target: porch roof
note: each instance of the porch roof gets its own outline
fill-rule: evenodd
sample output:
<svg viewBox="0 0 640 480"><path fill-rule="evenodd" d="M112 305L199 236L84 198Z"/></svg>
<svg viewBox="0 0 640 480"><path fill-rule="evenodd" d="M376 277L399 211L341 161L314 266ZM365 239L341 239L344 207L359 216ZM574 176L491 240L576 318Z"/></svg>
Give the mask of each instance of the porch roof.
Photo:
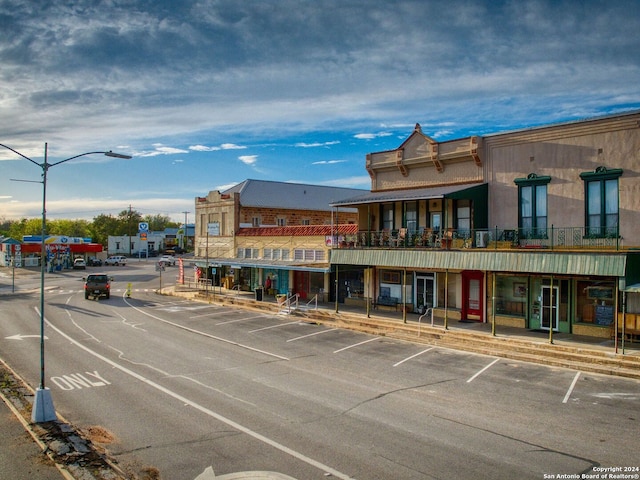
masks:
<svg viewBox="0 0 640 480"><path fill-rule="evenodd" d="M341 207L365 204L400 201L405 201L446 198L465 198L465 193L474 198L479 192L475 191L481 189L486 197L487 183L474 183L476 184L455 185L401 190L368 192L362 195L331 203L332 207Z"/></svg>
<svg viewBox="0 0 640 480"><path fill-rule="evenodd" d="M275 260L249 259L225 258L210 258L208 261L209 266L213 267L224 266L229 266L237 268L246 267L283 270L291 270L312 272L329 273L332 267L327 263L308 263L297 261ZM207 267L207 259L198 259L193 262L194 266L203 267Z"/></svg>
<svg viewBox="0 0 640 480"><path fill-rule="evenodd" d="M473 270L510 273L534 273L566 275L624 277L628 285L638 284L640 277L640 252L602 253L572 253L505 251L483 250L479 251L411 250L355 249L336 249L331 251L330 264L348 265L377 266L395 268L401 268L445 270Z"/></svg>

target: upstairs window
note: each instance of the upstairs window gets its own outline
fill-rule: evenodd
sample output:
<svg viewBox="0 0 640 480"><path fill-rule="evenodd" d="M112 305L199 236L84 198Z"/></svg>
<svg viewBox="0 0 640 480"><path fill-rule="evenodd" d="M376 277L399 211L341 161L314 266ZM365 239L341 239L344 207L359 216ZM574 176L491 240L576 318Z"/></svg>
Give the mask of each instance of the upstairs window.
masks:
<svg viewBox="0 0 640 480"><path fill-rule="evenodd" d="M538 176L534 173L530 173L526 178L520 178L515 180L519 193L518 206L519 211L518 218L518 225L520 232L520 236L524 238L547 238L548 219L547 202L547 185L551 181L551 177L547 176Z"/></svg>
<svg viewBox="0 0 640 480"><path fill-rule="evenodd" d="M618 237L619 233L619 178L622 174L622 169L608 169L604 167L599 167L593 172L585 172L579 175L585 181L585 234L589 237L607 237L611 238Z"/></svg>

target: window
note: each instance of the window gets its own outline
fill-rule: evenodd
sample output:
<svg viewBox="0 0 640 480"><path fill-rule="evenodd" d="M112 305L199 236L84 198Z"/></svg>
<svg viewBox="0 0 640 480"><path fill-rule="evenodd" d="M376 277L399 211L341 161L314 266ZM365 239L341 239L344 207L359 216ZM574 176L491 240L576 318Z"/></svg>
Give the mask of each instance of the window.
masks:
<svg viewBox="0 0 640 480"><path fill-rule="evenodd" d="M255 216L257 217L252 217L252 226L255 227L259 227L260 225L260 217L259 217Z"/></svg>
<svg viewBox="0 0 640 480"><path fill-rule="evenodd" d="M301 225L303 225L307 226L311 224L309 219L304 219L301 221Z"/></svg>
<svg viewBox="0 0 640 480"><path fill-rule="evenodd" d="M471 202L468 200L461 200L457 202L457 224L458 236L464 238L468 238L471 228Z"/></svg>
<svg viewBox="0 0 640 480"><path fill-rule="evenodd" d="M393 230L394 226L394 204L382 204L382 228L389 231Z"/></svg>
<svg viewBox="0 0 640 480"><path fill-rule="evenodd" d="M286 226L286 218L277 218L277 226L283 227Z"/></svg>
<svg viewBox="0 0 640 480"><path fill-rule="evenodd" d="M540 177L533 173L527 176L527 178L516 179L515 182L518 186L519 194L519 208L518 225L523 238L547 238L547 185L552 178L547 176Z"/></svg>
<svg viewBox="0 0 640 480"><path fill-rule="evenodd" d="M417 207L417 202L413 201L414 202L407 202L405 205L405 226L409 234L414 234L417 230L417 214L418 216Z"/></svg>
<svg viewBox="0 0 640 480"><path fill-rule="evenodd" d="M622 174L622 169L611 169L609 170L604 167L599 167L593 172L587 172L580 174L581 178L585 181L585 214L586 236L593 237L617 237L619 229L619 194L618 179Z"/></svg>

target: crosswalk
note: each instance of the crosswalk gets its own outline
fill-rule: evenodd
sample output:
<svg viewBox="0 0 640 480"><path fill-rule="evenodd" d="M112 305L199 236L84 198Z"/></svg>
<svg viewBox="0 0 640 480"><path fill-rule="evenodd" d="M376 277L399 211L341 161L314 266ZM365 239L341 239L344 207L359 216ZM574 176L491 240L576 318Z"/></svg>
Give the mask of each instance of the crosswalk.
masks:
<svg viewBox="0 0 640 480"><path fill-rule="evenodd" d="M84 289L51 289L46 291L46 295L56 295L84 293ZM156 291L156 289L150 288L142 288L138 289L132 289L131 292L133 293L137 292L148 293L152 293ZM121 289L111 289L111 294L123 293L127 291L126 287Z"/></svg>

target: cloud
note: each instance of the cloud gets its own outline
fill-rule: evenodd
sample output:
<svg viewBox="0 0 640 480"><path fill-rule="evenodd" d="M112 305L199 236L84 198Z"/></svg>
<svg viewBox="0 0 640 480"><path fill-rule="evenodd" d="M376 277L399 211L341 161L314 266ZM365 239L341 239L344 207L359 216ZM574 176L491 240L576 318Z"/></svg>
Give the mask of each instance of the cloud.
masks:
<svg viewBox="0 0 640 480"><path fill-rule="evenodd" d="M340 141L328 141L326 142L322 142L306 143L302 142L298 143L295 144L295 147L307 148L322 147L340 144Z"/></svg>
<svg viewBox="0 0 640 480"><path fill-rule="evenodd" d="M198 145L190 146L188 150L196 151L205 152L225 150L236 150L245 149L248 147L239 145L232 143L225 143L218 146L210 146Z"/></svg>
<svg viewBox="0 0 640 480"><path fill-rule="evenodd" d="M312 162L312 165L329 165L343 163L348 162L345 160L330 160L326 161L320 161Z"/></svg>
<svg viewBox="0 0 640 480"><path fill-rule="evenodd" d="M134 156L143 157L150 157L162 155L171 155L178 154L189 153L188 150L172 147L168 147L161 144L154 144L154 150L148 151L144 151L135 153Z"/></svg>
<svg viewBox="0 0 640 480"><path fill-rule="evenodd" d="M245 164L251 166L255 165L257 161L258 155L248 155L244 156L239 156L238 159Z"/></svg>
<svg viewBox="0 0 640 480"><path fill-rule="evenodd" d="M392 135L392 133L388 132L380 132L378 133L362 133L354 135L354 138L364 140L369 140L377 138L387 137Z"/></svg>

